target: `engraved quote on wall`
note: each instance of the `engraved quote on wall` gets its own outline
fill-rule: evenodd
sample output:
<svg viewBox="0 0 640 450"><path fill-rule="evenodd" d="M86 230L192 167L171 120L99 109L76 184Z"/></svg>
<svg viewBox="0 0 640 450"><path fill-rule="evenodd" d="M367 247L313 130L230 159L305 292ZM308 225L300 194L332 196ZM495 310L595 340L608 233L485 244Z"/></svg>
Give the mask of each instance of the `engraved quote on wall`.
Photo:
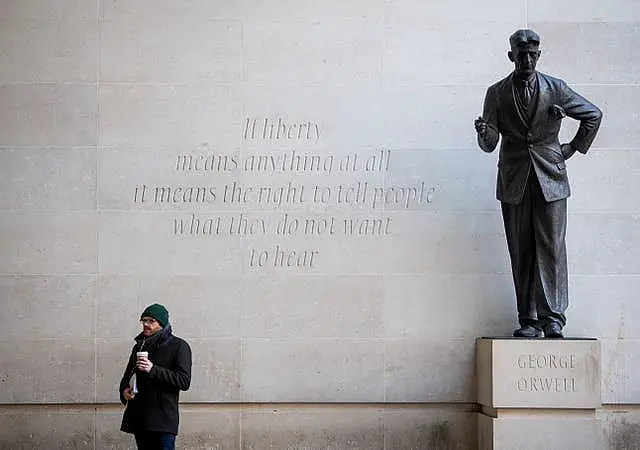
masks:
<svg viewBox="0 0 640 450"><path fill-rule="evenodd" d="M268 267L311 270L316 268L322 256L322 245L299 247L305 237L386 238L394 234L393 215L390 211L405 211L431 204L439 187L421 179L412 179L404 183L390 184L384 177L393 167L394 151L385 148L333 153L322 147L322 139L327 130L321 122L312 120L291 120L282 116L244 117L240 149L228 152L215 150L206 144L199 146L197 150L176 153L168 163L184 183L139 183L134 186L133 203L139 206L171 206L177 213L167 224L167 231L175 238L201 238L223 239L231 237L275 238L276 244L268 247L254 246L247 249L246 261L250 269L258 269ZM222 213L229 210L238 211L234 214Z"/></svg>

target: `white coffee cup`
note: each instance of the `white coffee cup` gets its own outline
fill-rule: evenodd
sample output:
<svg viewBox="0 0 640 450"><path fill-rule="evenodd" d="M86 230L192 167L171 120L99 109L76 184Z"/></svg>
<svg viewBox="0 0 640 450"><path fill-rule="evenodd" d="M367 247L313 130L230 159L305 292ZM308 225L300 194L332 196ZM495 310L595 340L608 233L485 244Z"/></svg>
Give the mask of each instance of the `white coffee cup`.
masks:
<svg viewBox="0 0 640 450"><path fill-rule="evenodd" d="M138 361L143 358L148 358L148 352L144 351L140 351L136 353L136 357Z"/></svg>

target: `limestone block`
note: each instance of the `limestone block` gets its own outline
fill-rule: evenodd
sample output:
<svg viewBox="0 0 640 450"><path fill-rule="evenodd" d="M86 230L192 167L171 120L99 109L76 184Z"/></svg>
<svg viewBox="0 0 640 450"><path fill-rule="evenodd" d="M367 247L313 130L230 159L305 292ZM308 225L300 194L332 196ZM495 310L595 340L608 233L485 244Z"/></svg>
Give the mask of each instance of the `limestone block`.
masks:
<svg viewBox="0 0 640 450"><path fill-rule="evenodd" d="M602 340L602 387L603 403L618 404L633 404L640 401L640 383L638 375L640 364L640 352L639 354L640 343L640 339L624 339L608 338Z"/></svg>
<svg viewBox="0 0 640 450"><path fill-rule="evenodd" d="M384 272L398 273L481 274L501 274L508 273L509 267L507 251L503 233L503 228L499 214L493 212L469 214L456 213L420 212L404 212L385 214L392 219L391 228L394 232L378 244L379 253L386 256L378 263Z"/></svg>
<svg viewBox="0 0 640 450"><path fill-rule="evenodd" d="M602 84L609 83L632 84L637 82L636 72L640 66L640 59L619 46L619 42L635 42L640 38L639 33L633 22L593 22L559 23L555 20L551 22L531 23L530 27L540 34L542 54L537 67L541 71L563 79L579 92L582 84ZM584 41L579 36L589 36L589 51L576 51ZM631 10L639 8L629 6Z"/></svg>
<svg viewBox="0 0 640 450"><path fill-rule="evenodd" d="M640 215L622 214L618 215L570 214L567 235L567 241L568 263L572 273L580 275L624 275L640 273L640 261L637 257L635 246L628 244L632 242L637 242L640 237Z"/></svg>
<svg viewBox="0 0 640 450"><path fill-rule="evenodd" d="M406 403L419 402L438 402L442 403L459 402L472 402L474 397L473 374L474 366L473 341L460 339L393 339L385 342L385 401Z"/></svg>
<svg viewBox="0 0 640 450"><path fill-rule="evenodd" d="M312 0L302 0L293 5L286 2L278 2L257 4L251 0L239 0L238 5L242 17L251 25L252 21L258 20L270 23L297 22L307 22L323 24L358 19L373 23L382 22L386 0L355 0L348 2L332 2L319 5ZM329 27L327 33L332 34Z"/></svg>
<svg viewBox="0 0 640 450"><path fill-rule="evenodd" d="M53 149L44 148L30 149L12 149L0 150L0 209L61 209L96 209L96 152L95 148L75 148Z"/></svg>
<svg viewBox="0 0 640 450"><path fill-rule="evenodd" d="M637 294L640 290L640 278L631 275L617 276L610 276L604 275L592 276L588 275L582 276L570 276L570 283L569 290L571 299L569 308L567 312L569 319L566 329L569 336L597 336L603 339L603 362L610 350L607 346L611 339L640 339L640 331L633 320L628 320L624 318L637 317L640 313L640 305L636 300ZM603 363L603 372L607 366Z"/></svg>
<svg viewBox="0 0 640 450"><path fill-rule="evenodd" d="M0 449L11 449L38 450L42 449L55 450L66 450L70 449L83 450L94 450L94 434L95 430L93 418L94 414L93 410L73 408L55 408L50 411L44 409L36 410L25 408L13 408L0 411Z"/></svg>
<svg viewBox="0 0 640 450"><path fill-rule="evenodd" d="M465 450L477 448L477 414L468 410L463 406L422 405L410 406L391 405L384 410L385 450L432 449Z"/></svg>
<svg viewBox="0 0 640 450"><path fill-rule="evenodd" d="M96 369L95 378L96 402L120 404L118 389L126 367L130 353L135 343L132 336L128 339L120 339L98 340L96 343Z"/></svg>
<svg viewBox="0 0 640 450"><path fill-rule="evenodd" d="M176 440L176 448L195 449L218 449L241 450L243 424L241 424L241 409L237 407L216 406L209 409L204 409L191 408L183 404L181 411L181 418L179 434Z"/></svg>
<svg viewBox="0 0 640 450"><path fill-rule="evenodd" d="M101 23L101 80L106 82L121 81L181 83L203 81L212 82L239 83L242 69L241 36L241 23L237 21L203 19L197 20L179 20L171 19L148 21L133 21L128 18L117 20L107 20ZM154 9L163 9L159 5Z"/></svg>
<svg viewBox="0 0 640 450"><path fill-rule="evenodd" d="M241 382L243 389L243 401L250 402L380 402L384 400L384 342L379 340L359 339L305 339L277 340L251 339L244 342L242 348Z"/></svg>
<svg viewBox="0 0 640 450"><path fill-rule="evenodd" d="M375 408L338 408L329 406L325 407L282 407L276 405L271 409L244 409L242 415L242 440L243 448L249 450L258 450L266 448L289 449L318 448L358 448L376 450L384 450L384 434L383 411Z"/></svg>
<svg viewBox="0 0 640 450"><path fill-rule="evenodd" d="M614 2L601 2L593 1L588 3L588 7L585 7L585 3L578 0L574 0L559 2L552 0L542 0L532 3L527 3L527 16L530 23L549 22L597 22L601 23L632 22L639 20L640 16L640 5L634 0L617 0Z"/></svg>
<svg viewBox="0 0 640 450"><path fill-rule="evenodd" d="M283 22L249 21L243 29L243 80L254 85L281 86L337 86L381 81L382 41L382 22L378 22L359 19L345 19L322 22ZM296 36L295 40L288 39L291 35ZM287 70L282 69L286 65Z"/></svg>
<svg viewBox="0 0 640 450"><path fill-rule="evenodd" d="M122 432L120 428L125 407L119 404L117 405L104 406L95 413L95 448L110 450L137 450L134 435Z"/></svg>
<svg viewBox="0 0 640 450"><path fill-rule="evenodd" d="M386 85L410 84L415 85L490 85L502 77L500 70L508 64L506 52L495 52L485 58L480 58L476 55L460 57L468 54L470 41L480 48L502 49L508 42L508 37L515 29L512 21L501 22L492 18L491 27L484 21L465 20L463 27L452 24L451 19L460 19L463 10L473 11L475 6L458 4L455 12L445 19L439 21L435 18L451 5L424 4L425 12L415 3L399 12L398 2L392 2L390 14L399 15L412 10L419 14L413 18L403 17L396 22L390 22L384 33L383 78ZM506 15L514 9L510 4L502 14ZM427 106L431 106L431 100L422 99ZM491 7L490 11L494 12L499 8ZM413 42L410 47L406 42Z"/></svg>
<svg viewBox="0 0 640 450"><path fill-rule="evenodd" d="M23 20L27 19L34 20L57 20L62 22L83 20L90 21L95 21L97 16L97 5L92 2L87 2L83 0L52 0L44 3L39 0L22 0L20 1L10 0L3 2L3 6L0 10L0 18L11 20Z"/></svg>
<svg viewBox="0 0 640 450"><path fill-rule="evenodd" d="M600 379L600 343L597 339L530 340L511 338L480 338L477 342L476 356L479 403L490 408L551 408L580 409L597 408L601 406Z"/></svg>
<svg viewBox="0 0 640 450"><path fill-rule="evenodd" d="M96 234L98 226L96 212L78 211L68 211L50 212L46 211L30 212L13 211L12 214L0 214L0 252L3 256L0 260L0 273L53 274L87 274L96 272Z"/></svg>
<svg viewBox="0 0 640 450"><path fill-rule="evenodd" d="M0 104L4 105L0 112L0 146L6 146L95 146L97 137L97 99L95 86L87 85L49 85L1 84L0 89Z"/></svg>
<svg viewBox="0 0 640 450"><path fill-rule="evenodd" d="M95 331L95 303L97 291L96 287L97 281L94 275L61 276L21 275L11 276L0 276L0 298L7 300L3 303L3 314L0 314L0 327L4 341L19 342L26 337L33 339L57 339L68 340L93 338Z"/></svg>
<svg viewBox="0 0 640 450"><path fill-rule="evenodd" d="M603 441L609 446L603 448L608 448L613 450L632 449L640 442L640 413L636 408L619 405L613 405L603 410L600 415L602 423L603 435Z"/></svg>
<svg viewBox="0 0 640 450"><path fill-rule="evenodd" d="M479 450L548 450L576 448L587 450L602 450L600 420L594 417L568 416L550 414L537 416L524 414L520 416L493 418L480 414L478 427L479 441Z"/></svg>
<svg viewBox="0 0 640 450"><path fill-rule="evenodd" d="M117 0L106 0L100 2L100 18L104 20L129 20L135 22L150 21L148 22L160 21L173 18L177 21L182 22L191 20L212 19L224 17L240 18L236 4L229 4L223 0L196 0L188 4L175 0L167 0L160 5L152 0L135 0L124 3Z"/></svg>
<svg viewBox="0 0 640 450"><path fill-rule="evenodd" d="M179 431L176 441L176 448L191 449L211 449L240 450L239 443L241 439L240 426L240 408L233 406L213 406L208 408L196 407L181 403ZM121 406L104 406L97 411L95 419L96 439L96 448L111 450L136 449L134 435L119 431L124 410Z"/></svg>
<svg viewBox="0 0 640 450"><path fill-rule="evenodd" d="M299 152L309 150L318 151L321 155L332 154L337 155L381 148L384 144L384 125L386 118L379 80L366 79L360 80L346 79L340 84L338 79L332 83L308 82L294 86L286 86L276 89L265 89L264 83L277 83L277 70L274 63L263 62L275 66L270 68L273 72L263 76L275 78L255 84L248 84L242 88L243 121L247 119L258 119L260 125L266 119L270 120L268 125L281 119L288 124L312 122L313 126L312 131L307 139L307 129L303 128L302 139L273 139L270 133L264 133L264 126L257 125L255 134L251 134L252 139L244 138L242 142L243 149L255 151L257 146L263 154L266 148L291 151L292 143ZM305 75L313 78L318 75L309 74L301 68L297 68L293 76L301 77ZM320 130L319 136L314 132L315 124ZM245 128L238 138L245 136ZM268 59L262 54L260 58ZM266 135L268 139L261 138Z"/></svg>
<svg viewBox="0 0 640 450"><path fill-rule="evenodd" d="M251 0L240 0L231 4L223 0L193 0L188 5L178 0L165 0L161 6L151 0L134 0L124 3L117 0L107 0L101 2L102 18L109 19L139 21L144 19L153 21L173 18L180 21L207 19L229 18L247 20L260 20L266 22L325 22L329 20L343 19L366 18L372 21L381 21L384 12L383 7L385 0L355 0L345 3L332 2L320 5L310 0L301 0L293 5L289 2L256 3Z"/></svg>
<svg viewBox="0 0 640 450"><path fill-rule="evenodd" d="M243 388L241 381L241 372L242 364L241 343L240 339L188 339L193 354L192 383L188 391L181 393L181 401L203 403L228 402L242 402Z"/></svg>
<svg viewBox="0 0 640 450"><path fill-rule="evenodd" d="M3 355L3 361L0 367L0 403L89 403L94 401L95 356L93 340L87 339L55 340L30 340L24 336L19 340L9 340L0 342L0 355Z"/></svg>
<svg viewBox="0 0 640 450"><path fill-rule="evenodd" d="M497 22L507 22L516 23L523 18L523 3L504 0L498 0L492 3L490 7L483 7L472 0L464 0L456 3L438 2L405 2L401 0L385 0L386 21L391 24L397 23L402 25L408 22L420 22L439 23L448 22L454 29L464 25L490 22L493 26Z"/></svg>
<svg viewBox="0 0 640 450"><path fill-rule="evenodd" d="M228 236L224 239L220 239L213 235L200 234L183 236L182 230L190 229L192 213L181 214L157 212L139 212L133 213L105 212L101 214L99 263L103 274L171 275L180 274L205 274L236 273L242 270L243 253L238 251L241 243L241 236ZM209 217L200 216L199 221L200 226L205 226ZM230 218L229 213L213 215Z"/></svg>
<svg viewBox="0 0 640 450"><path fill-rule="evenodd" d="M386 86L381 90L380 95L383 111L398 110L402 114L389 114L385 116L384 139L381 144L388 148L417 149L477 149L476 135L473 131L473 119L482 113L484 95L487 87L458 85L454 86L399 84ZM504 77L511 71L506 65ZM497 74L496 81L503 77ZM470 118L462 121L461 118Z"/></svg>
<svg viewBox="0 0 640 450"><path fill-rule="evenodd" d="M55 21L3 19L0 14L0 82L96 82L96 68L98 49L98 35L96 21L72 21L63 23ZM27 35L28 39L20 38Z"/></svg>
<svg viewBox="0 0 640 450"><path fill-rule="evenodd" d="M215 140L217 144L233 148L241 135L241 105L239 101L237 89L224 84L172 85L118 84L119 83L101 85L99 94L101 106L100 127L101 143L104 147L123 146L134 149L149 148L153 149L168 148L182 150Z"/></svg>
<svg viewBox="0 0 640 450"><path fill-rule="evenodd" d="M96 333L99 338L114 339L131 339L141 331L140 316L145 307L152 303L158 302L166 306L170 314L170 321L174 334L187 339L196 338L219 338L240 337L240 323L243 312L242 307L244 305L243 294L246 282L242 274L232 275L190 275L144 276L134 275L125 275L101 276L99 282L99 300L96 313L102 322L109 323L110 327L98 327Z"/></svg>
<svg viewBox="0 0 640 450"><path fill-rule="evenodd" d="M595 85L579 86L578 92L600 108L603 113L603 122L593 143L593 148L624 149L637 148L640 144L640 134L633 120L628 119L636 112L633 106L640 101L640 87L634 84ZM574 122L569 119L565 122ZM575 121L573 126L578 127Z"/></svg>
<svg viewBox="0 0 640 450"><path fill-rule="evenodd" d="M392 150L390 167L385 176L385 188L398 190L404 187L420 186L417 182L424 182L428 189L422 200L420 195L413 194L404 202L400 201L385 205L385 210L395 211L418 210L423 211L461 212L465 213L495 211L498 207L495 195L496 162L494 156L487 156L484 152L475 150L439 150L418 149L414 150ZM392 196L395 191L390 191Z"/></svg>
<svg viewBox="0 0 640 450"><path fill-rule="evenodd" d="M309 275L304 277L281 275L257 275L246 275L243 281L244 285L241 335L248 338L372 338L382 337L383 312L381 303L383 281L380 275Z"/></svg>
<svg viewBox="0 0 640 450"><path fill-rule="evenodd" d="M395 274L384 276L384 295L382 319L384 324L385 336L389 338L430 339L440 339L461 338L473 341L475 337L495 333L507 335L515 325L515 303L508 294L512 289L512 279L510 274L493 275L489 274L450 275L446 274ZM435 303L434 299L448 299ZM436 307L439 314L433 313Z"/></svg>
<svg viewBox="0 0 640 450"><path fill-rule="evenodd" d="M640 167L640 155L634 150L601 149L579 156L570 160L570 167L572 194L569 203L572 212L580 212L614 214L637 214L640 210L640 206L635 202L630 202L625 193L640 191L640 177L638 177L638 167Z"/></svg>

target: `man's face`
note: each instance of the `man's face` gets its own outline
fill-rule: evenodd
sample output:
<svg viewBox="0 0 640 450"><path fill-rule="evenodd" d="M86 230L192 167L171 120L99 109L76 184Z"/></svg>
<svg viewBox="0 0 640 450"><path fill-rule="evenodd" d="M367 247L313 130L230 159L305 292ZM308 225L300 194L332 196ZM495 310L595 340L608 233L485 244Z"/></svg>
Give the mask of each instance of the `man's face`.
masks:
<svg viewBox="0 0 640 450"><path fill-rule="evenodd" d="M159 322L155 319L151 317L145 317L142 317L141 322L143 326L143 334L146 338L154 334L158 331L162 329L162 327Z"/></svg>
<svg viewBox="0 0 640 450"><path fill-rule="evenodd" d="M514 63L516 74L522 77L528 77L534 73L536 65L541 53L537 44L529 43L524 45L516 47L509 52L508 53L509 59Z"/></svg>

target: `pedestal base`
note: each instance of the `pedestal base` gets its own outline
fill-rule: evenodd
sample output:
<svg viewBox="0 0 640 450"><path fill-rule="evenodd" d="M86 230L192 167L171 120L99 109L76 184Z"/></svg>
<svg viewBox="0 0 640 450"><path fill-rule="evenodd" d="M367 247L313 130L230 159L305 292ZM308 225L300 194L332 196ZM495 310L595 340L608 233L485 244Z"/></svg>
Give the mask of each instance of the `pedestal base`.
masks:
<svg viewBox="0 0 640 450"><path fill-rule="evenodd" d="M528 415L524 412L517 415L511 415L495 418L479 413L478 418L479 450L553 450L564 449L599 450L603 449L599 420L594 417L573 417L550 413L544 415L534 414Z"/></svg>
<svg viewBox="0 0 640 450"><path fill-rule="evenodd" d="M482 409L478 416L479 450L557 450L562 449L603 450L599 421L596 417L596 410L601 407L600 390L600 345L596 339L540 339L482 338L477 340L477 362L478 402Z"/></svg>
<svg viewBox="0 0 640 450"><path fill-rule="evenodd" d="M480 338L477 342L476 353L478 392L478 403L491 408L595 409L601 407L600 364L600 343L595 339L542 339Z"/></svg>

